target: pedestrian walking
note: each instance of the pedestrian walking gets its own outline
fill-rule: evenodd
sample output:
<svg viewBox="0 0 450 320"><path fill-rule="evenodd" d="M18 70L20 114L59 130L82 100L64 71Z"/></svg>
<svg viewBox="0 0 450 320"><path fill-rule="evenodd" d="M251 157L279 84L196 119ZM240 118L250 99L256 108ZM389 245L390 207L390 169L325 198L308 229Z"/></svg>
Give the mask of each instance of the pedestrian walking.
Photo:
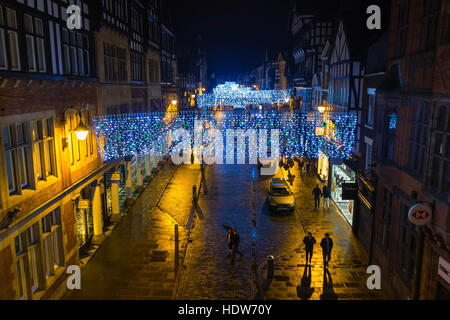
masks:
<svg viewBox="0 0 450 320"><path fill-rule="evenodd" d="M328 210L329 208L330 192L327 186L324 186L323 188L322 195L324 199L323 207L325 210L326 206Z"/></svg>
<svg viewBox="0 0 450 320"><path fill-rule="evenodd" d="M311 232L309 232L307 236L303 239L303 243L305 244L306 258L306 264L308 264L308 256L310 264L312 259L313 253L313 247L316 242L315 238L313 237Z"/></svg>
<svg viewBox="0 0 450 320"><path fill-rule="evenodd" d="M320 185L315 185L317 186L313 189L312 194L314 195L315 203L315 210L319 210L317 209L320 208L320 198L322 195L322 191L319 186Z"/></svg>
<svg viewBox="0 0 450 320"><path fill-rule="evenodd" d="M333 240L330 238L328 233L326 233L325 236L326 237L322 239L320 244L322 248L323 256L324 266L327 267L329 262L331 259L331 254L333 246Z"/></svg>
<svg viewBox="0 0 450 320"><path fill-rule="evenodd" d="M243 254L238 248L240 243L240 237L238 233L237 232L236 228L232 228L231 240L232 246L232 264L234 261L236 253L238 253L242 260Z"/></svg>
<svg viewBox="0 0 450 320"><path fill-rule="evenodd" d="M305 165L303 160L303 158L299 164L300 173L302 174L303 173L304 165Z"/></svg>
<svg viewBox="0 0 450 320"><path fill-rule="evenodd" d="M232 227L227 225L223 225L223 226L227 231L226 237L227 241L228 249L229 247L229 256L231 256L233 247L232 246L232 237L233 229Z"/></svg>

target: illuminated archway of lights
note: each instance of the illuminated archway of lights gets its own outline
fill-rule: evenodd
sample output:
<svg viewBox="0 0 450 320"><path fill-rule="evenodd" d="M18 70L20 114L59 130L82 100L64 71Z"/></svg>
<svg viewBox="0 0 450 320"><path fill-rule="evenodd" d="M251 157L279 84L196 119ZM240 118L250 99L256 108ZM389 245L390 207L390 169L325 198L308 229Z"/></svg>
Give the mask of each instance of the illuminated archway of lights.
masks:
<svg viewBox="0 0 450 320"><path fill-rule="evenodd" d="M233 82L228 82L222 84L213 89L213 93L198 96L197 101L198 107L202 108L218 106L233 106L238 107L251 105L276 104L281 104L289 102L292 90L256 90L251 87L242 87Z"/></svg>
<svg viewBox="0 0 450 320"><path fill-rule="evenodd" d="M195 134L200 134L204 137L208 137L208 129L219 129L223 133L225 146L227 129L241 129L245 132L249 129L267 129L269 138L271 130L279 130L280 155L290 158L294 156L298 157L317 158L320 151L330 158L335 159L348 158L354 146L357 117L356 113L326 113L268 110L254 111L236 110L234 111L211 111L207 112L189 111L166 113L129 114L102 116L94 118L94 127L98 142L100 154L104 160L109 160L129 156L141 156L151 154L160 156L170 154L175 146L180 141L171 141L171 133L175 130L183 128L189 132L193 138ZM195 128L198 121L202 121L203 125L200 130ZM203 146L207 146L210 141L204 141ZM270 137L267 148L271 148Z"/></svg>

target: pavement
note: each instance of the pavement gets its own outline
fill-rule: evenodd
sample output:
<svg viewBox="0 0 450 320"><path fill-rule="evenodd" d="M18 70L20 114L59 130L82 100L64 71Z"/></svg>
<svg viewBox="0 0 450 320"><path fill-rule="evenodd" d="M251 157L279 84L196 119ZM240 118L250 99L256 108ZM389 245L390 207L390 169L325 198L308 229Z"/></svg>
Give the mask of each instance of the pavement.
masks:
<svg viewBox="0 0 450 320"><path fill-rule="evenodd" d="M207 168L207 183L209 194L201 196L199 204L202 211L201 217L197 220L191 236L192 241L185 262L185 278L181 284L179 299L260 299L257 289L257 283L261 284L262 289L260 293L267 299L295 300L304 299L320 300L333 299L384 299L384 294L379 291L371 291L366 288L367 255L359 242L353 235L350 227L338 211L337 207L330 200L330 209L315 211L312 190L319 181L313 172L301 174L296 166L292 171L296 176L292 187L297 203L295 212L291 215L273 215L269 213L266 197L267 193L268 177L260 177L257 166L245 165L214 165ZM230 263L223 224L228 224L236 227L241 239L240 247L244 254L242 261L237 257L234 264ZM305 253L301 242L306 232L312 232L318 242L315 247L313 259L310 267L305 267ZM323 268L320 241L328 231L335 243L328 269ZM273 281L266 280L267 268L266 260L269 255L275 256L274 264L275 274ZM256 239L255 255L252 254L252 238ZM258 267L258 278L252 268L255 260ZM252 220L257 221L254 228Z"/></svg>
<svg viewBox="0 0 450 320"><path fill-rule="evenodd" d="M176 167L168 162L160 171L148 186L110 236L103 243L81 272L81 290L67 292L63 299L92 300L99 300L172 299L176 286L174 233L175 225L179 223L180 240L186 239L187 233L185 228L192 206L192 185L198 183L200 174L200 165ZM185 252L186 241L180 241L180 253Z"/></svg>

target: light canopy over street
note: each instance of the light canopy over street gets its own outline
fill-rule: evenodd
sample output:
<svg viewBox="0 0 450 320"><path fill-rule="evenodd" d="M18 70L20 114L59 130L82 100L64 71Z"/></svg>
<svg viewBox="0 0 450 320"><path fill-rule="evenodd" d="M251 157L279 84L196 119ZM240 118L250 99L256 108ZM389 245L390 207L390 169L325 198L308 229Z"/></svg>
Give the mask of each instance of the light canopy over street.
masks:
<svg viewBox="0 0 450 320"><path fill-rule="evenodd" d="M367 304L364 313L387 312L386 302L398 300L450 300L450 151L450 0L225 0L176 1L172 0L0 0L0 306L14 315L24 311L58 317L68 314L96 318L95 312L125 310L129 316L192 319L231 319L282 319L282 312L303 316L309 307L317 314L362 316L343 300ZM64 311L56 313L52 305L26 302L35 300L58 300ZM81 301L97 300L95 307L84 309ZM7 304L16 299L27 307ZM397 309L413 310L412 303ZM112 306L98 307L100 299ZM141 300L128 309L129 300Z"/></svg>

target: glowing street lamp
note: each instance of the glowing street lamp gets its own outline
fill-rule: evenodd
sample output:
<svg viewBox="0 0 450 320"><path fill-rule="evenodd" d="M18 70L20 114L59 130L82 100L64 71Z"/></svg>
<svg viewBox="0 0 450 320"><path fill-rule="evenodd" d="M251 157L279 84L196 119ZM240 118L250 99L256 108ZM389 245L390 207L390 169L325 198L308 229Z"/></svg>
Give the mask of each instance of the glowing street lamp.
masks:
<svg viewBox="0 0 450 320"><path fill-rule="evenodd" d="M172 105L176 106L178 102L176 101L178 100L172 100Z"/></svg>
<svg viewBox="0 0 450 320"><path fill-rule="evenodd" d="M83 123L82 118L82 114L80 110L78 108L74 107L68 107L64 109L63 114L63 122L65 125L66 121L66 112L70 109L72 109L78 112L80 120L79 124L77 125L73 131L79 141L84 141L86 140L89 133L89 128ZM68 147L68 138L64 136L62 140L62 144L63 150Z"/></svg>
<svg viewBox="0 0 450 320"><path fill-rule="evenodd" d="M319 106L318 109L320 113L324 113L326 111L326 107L324 106Z"/></svg>
<svg viewBox="0 0 450 320"><path fill-rule="evenodd" d="M80 122L78 126L74 130L78 140L82 141L86 140L89 133L89 129L83 123L81 119Z"/></svg>

